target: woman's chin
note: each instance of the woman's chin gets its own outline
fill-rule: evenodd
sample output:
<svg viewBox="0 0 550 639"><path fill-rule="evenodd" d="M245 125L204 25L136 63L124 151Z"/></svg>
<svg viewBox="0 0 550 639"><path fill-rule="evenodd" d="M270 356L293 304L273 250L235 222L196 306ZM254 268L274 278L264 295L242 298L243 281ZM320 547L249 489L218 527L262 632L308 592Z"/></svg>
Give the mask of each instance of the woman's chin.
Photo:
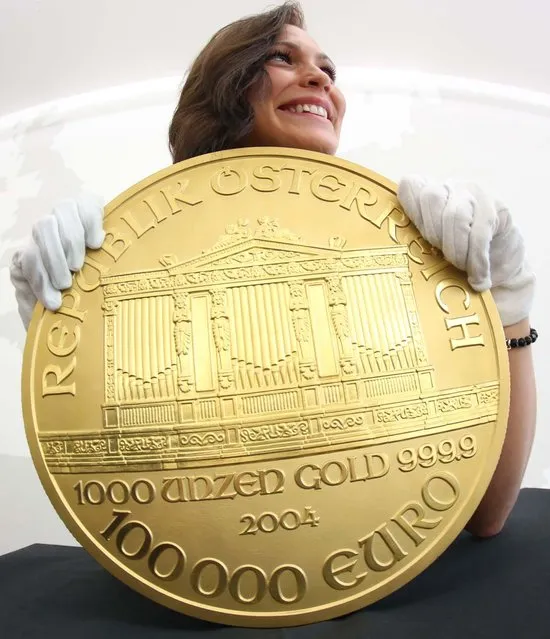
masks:
<svg viewBox="0 0 550 639"><path fill-rule="evenodd" d="M251 147L260 146L291 148L317 152L333 155L337 152L338 142L336 136L322 135L300 135L298 136L285 135L281 136L270 136L268 139L264 138L252 136L242 142L242 147Z"/></svg>
<svg viewBox="0 0 550 639"><path fill-rule="evenodd" d="M294 148L334 155L337 149L338 143L336 139L322 136L305 136L298 139L291 145L286 145Z"/></svg>

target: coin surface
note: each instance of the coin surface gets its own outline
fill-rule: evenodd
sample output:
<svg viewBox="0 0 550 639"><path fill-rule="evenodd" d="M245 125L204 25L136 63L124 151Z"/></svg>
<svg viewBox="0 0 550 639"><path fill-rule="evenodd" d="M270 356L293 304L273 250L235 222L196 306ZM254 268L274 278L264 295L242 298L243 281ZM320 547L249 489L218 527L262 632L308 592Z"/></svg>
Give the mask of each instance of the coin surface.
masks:
<svg viewBox="0 0 550 639"><path fill-rule="evenodd" d="M57 313L35 309L25 349L22 386L24 419L34 462L49 499L76 539L111 573L147 597L186 614L221 623L248 626L291 626L332 618L370 604L409 582L441 554L468 522L485 491L497 464L505 434L509 400L509 371L503 331L491 295L471 291L466 278L425 241L398 206L395 184L351 162L311 152L260 148L209 154L169 167L135 185L106 206L106 241L100 250L90 251Z"/></svg>

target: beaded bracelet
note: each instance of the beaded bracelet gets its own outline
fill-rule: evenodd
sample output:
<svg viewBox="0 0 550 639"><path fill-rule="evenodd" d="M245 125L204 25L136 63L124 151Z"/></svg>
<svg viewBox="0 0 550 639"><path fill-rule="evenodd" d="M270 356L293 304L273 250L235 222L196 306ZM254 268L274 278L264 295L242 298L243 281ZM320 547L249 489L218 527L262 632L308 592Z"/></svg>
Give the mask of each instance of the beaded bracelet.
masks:
<svg viewBox="0 0 550 639"><path fill-rule="evenodd" d="M538 332L532 327L528 336L521 338L516 338L506 339L506 343L508 351L515 348L527 346L534 343L538 337Z"/></svg>

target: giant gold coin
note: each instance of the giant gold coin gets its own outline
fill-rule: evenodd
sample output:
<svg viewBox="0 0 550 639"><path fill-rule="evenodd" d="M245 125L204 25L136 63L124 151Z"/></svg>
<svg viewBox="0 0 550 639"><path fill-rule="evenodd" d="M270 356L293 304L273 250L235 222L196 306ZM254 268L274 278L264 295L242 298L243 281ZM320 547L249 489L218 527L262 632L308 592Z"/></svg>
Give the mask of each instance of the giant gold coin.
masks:
<svg viewBox="0 0 550 639"><path fill-rule="evenodd" d="M181 612L221 623L248 626L287 626L314 622L347 613L382 598L419 574L450 544L472 516L494 472L505 434L509 397L507 358L503 332L491 295L472 292L464 276L425 242L397 204L395 184L355 164L325 155L286 149L247 149L207 155L169 167L129 189L106 207L106 241L100 250L90 251L57 313L35 310L24 355L23 389L24 417L34 462L49 498L76 539L111 573L151 599Z"/></svg>

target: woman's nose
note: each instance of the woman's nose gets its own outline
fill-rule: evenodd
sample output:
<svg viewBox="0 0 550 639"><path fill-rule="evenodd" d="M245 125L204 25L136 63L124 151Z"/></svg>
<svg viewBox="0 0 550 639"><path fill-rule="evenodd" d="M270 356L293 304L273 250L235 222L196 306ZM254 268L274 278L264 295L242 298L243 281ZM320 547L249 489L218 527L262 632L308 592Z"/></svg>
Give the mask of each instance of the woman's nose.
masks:
<svg viewBox="0 0 550 639"><path fill-rule="evenodd" d="M330 86L331 82L330 78L323 70L313 64L308 70L304 72L303 81L304 86L314 87L318 87L326 89Z"/></svg>

